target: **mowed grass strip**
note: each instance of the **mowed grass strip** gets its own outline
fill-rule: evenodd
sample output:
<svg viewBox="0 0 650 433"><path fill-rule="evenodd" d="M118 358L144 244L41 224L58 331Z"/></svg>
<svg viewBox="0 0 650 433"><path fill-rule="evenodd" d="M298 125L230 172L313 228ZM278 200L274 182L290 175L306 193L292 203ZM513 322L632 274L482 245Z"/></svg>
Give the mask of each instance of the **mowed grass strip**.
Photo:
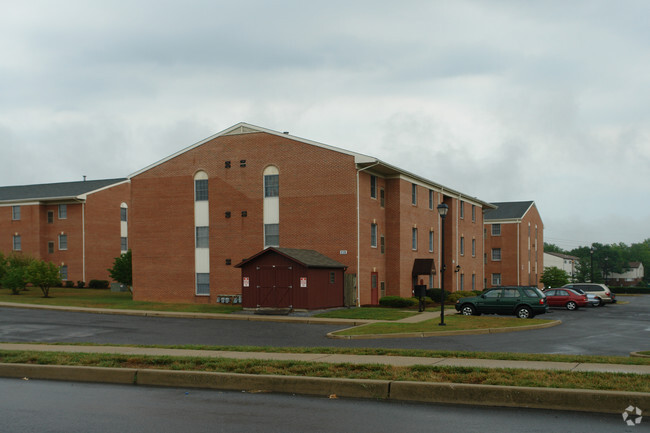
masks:
<svg viewBox="0 0 650 433"><path fill-rule="evenodd" d="M10 289L0 289L0 302L20 303L42 305L116 309L135 310L167 311L174 312L217 313L229 313L242 310L241 306L208 304L165 303L155 302L133 301L131 293L127 292L113 292L109 290L95 289L61 288L50 288L50 298L43 298L41 290L37 288L31 288L16 295L12 295Z"/></svg>
<svg viewBox="0 0 650 433"><path fill-rule="evenodd" d="M453 383L558 388L638 392L650 392L650 383L645 375L583 372L566 372L562 371L428 366L399 367L374 364L337 364L294 361L242 360L219 358L189 357L148 356L48 352L9 351L0 351L0 362L48 365L65 365L122 368L157 369L254 374L283 375L340 378Z"/></svg>
<svg viewBox="0 0 650 433"><path fill-rule="evenodd" d="M340 335L358 335L381 334L408 333L435 332L441 332L461 330L471 330L497 328L516 327L548 323L553 321L542 319L522 319L511 317L489 316L475 316L452 315L445 317L445 326L439 326L441 320L438 318L416 323L373 323L336 332L333 334Z"/></svg>
<svg viewBox="0 0 650 433"><path fill-rule="evenodd" d="M390 321L404 319L418 314L418 311L406 311L392 308L370 307L355 307L335 310L317 314L313 317L326 318L359 319L366 320L386 320Z"/></svg>

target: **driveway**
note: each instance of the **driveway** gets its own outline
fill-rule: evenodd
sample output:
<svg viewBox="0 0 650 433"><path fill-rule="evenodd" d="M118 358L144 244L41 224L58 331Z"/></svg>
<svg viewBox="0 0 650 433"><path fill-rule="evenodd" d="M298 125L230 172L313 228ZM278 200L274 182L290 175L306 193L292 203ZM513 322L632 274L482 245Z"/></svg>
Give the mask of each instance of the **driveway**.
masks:
<svg viewBox="0 0 650 433"><path fill-rule="evenodd" d="M257 346L318 347L362 347L503 352L615 355L627 356L630 351L650 350L650 296L619 297L620 303L599 308L586 308L571 312L563 309L552 309L550 314L537 317L563 320L562 325L551 328L500 334L398 339L362 340L334 340L326 338L327 333L344 327L333 325L299 324L225 320L214 320L124 316L8 308L0 308L0 341L11 342L83 342L107 344L158 344L162 345L195 344L228 346L247 345Z"/></svg>

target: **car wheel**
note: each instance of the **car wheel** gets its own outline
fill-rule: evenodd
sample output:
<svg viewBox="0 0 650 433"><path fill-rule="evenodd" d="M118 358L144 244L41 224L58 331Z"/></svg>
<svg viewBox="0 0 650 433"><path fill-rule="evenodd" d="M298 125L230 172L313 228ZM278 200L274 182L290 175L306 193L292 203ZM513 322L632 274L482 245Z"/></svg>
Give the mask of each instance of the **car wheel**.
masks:
<svg viewBox="0 0 650 433"><path fill-rule="evenodd" d="M578 308L577 304L573 301L568 301L566 305L566 309L572 311L577 309Z"/></svg>
<svg viewBox="0 0 650 433"><path fill-rule="evenodd" d="M529 307L525 306L519 308L516 312L516 316L519 318L524 319L532 318L534 315L532 311Z"/></svg>
<svg viewBox="0 0 650 433"><path fill-rule="evenodd" d="M461 313L464 315L477 315L476 310L476 309L473 305L469 304L466 304L461 307Z"/></svg>
<svg viewBox="0 0 650 433"><path fill-rule="evenodd" d="M601 298L597 298L599 302L598 302L597 306L599 307L603 307L604 305L604 303L602 299Z"/></svg>

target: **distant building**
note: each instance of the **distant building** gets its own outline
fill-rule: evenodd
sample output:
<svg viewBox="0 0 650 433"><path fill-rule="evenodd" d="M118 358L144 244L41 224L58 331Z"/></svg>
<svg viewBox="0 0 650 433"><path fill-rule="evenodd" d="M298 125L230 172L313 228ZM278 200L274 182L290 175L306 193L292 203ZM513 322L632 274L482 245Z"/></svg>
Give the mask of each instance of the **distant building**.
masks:
<svg viewBox="0 0 650 433"><path fill-rule="evenodd" d="M542 287L540 276L543 270L543 223L534 201L524 201L520 202L498 202L490 203L497 208L485 210L484 221L486 288L504 285L522 285Z"/></svg>
<svg viewBox="0 0 650 433"><path fill-rule="evenodd" d="M87 282L93 279L109 280L108 268L112 266L114 258L128 250L128 212L130 201L130 184L127 178L44 184L0 187L0 251L6 255L12 252L22 253L51 262L59 267L62 280Z"/></svg>
<svg viewBox="0 0 650 433"><path fill-rule="evenodd" d="M578 257L560 253L552 252L544 252L544 268L551 267L556 267L560 269L565 271L569 276L570 280L573 281L576 274L576 266L579 261Z"/></svg>
<svg viewBox="0 0 650 433"><path fill-rule="evenodd" d="M617 286L637 286L643 282L644 274L644 265L640 262L630 262L627 267L626 272L622 273L611 273L606 276L608 285Z"/></svg>

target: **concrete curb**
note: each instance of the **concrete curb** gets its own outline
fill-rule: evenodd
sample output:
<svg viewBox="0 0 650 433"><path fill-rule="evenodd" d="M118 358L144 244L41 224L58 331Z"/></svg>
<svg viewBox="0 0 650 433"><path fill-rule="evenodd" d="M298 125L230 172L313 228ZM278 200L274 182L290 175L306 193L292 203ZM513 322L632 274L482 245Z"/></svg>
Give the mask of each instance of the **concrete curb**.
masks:
<svg viewBox="0 0 650 433"><path fill-rule="evenodd" d="M341 332L347 330L356 328L356 326L333 332L328 333L326 337L333 339L372 339L395 338L423 338L437 336L470 335L474 335L525 331L537 329L543 329L559 325L563 322L560 320L555 320L546 323L516 327L490 328L470 330L436 331L430 332L401 333L385 334L346 335L338 335L337 332Z"/></svg>
<svg viewBox="0 0 650 433"><path fill-rule="evenodd" d="M564 410L603 413L620 413L631 405L646 411L650 410L650 393L565 389L510 387L505 386L415 382L287 376L139 369L127 369L19 364L0 364L0 377L107 383L152 386L230 390L253 392L267 392L334 397L377 399L426 403L440 403L485 406L518 407L555 410Z"/></svg>
<svg viewBox="0 0 650 433"><path fill-rule="evenodd" d="M635 357L650 358L650 355L643 354L638 352L631 352L630 355L631 357Z"/></svg>

